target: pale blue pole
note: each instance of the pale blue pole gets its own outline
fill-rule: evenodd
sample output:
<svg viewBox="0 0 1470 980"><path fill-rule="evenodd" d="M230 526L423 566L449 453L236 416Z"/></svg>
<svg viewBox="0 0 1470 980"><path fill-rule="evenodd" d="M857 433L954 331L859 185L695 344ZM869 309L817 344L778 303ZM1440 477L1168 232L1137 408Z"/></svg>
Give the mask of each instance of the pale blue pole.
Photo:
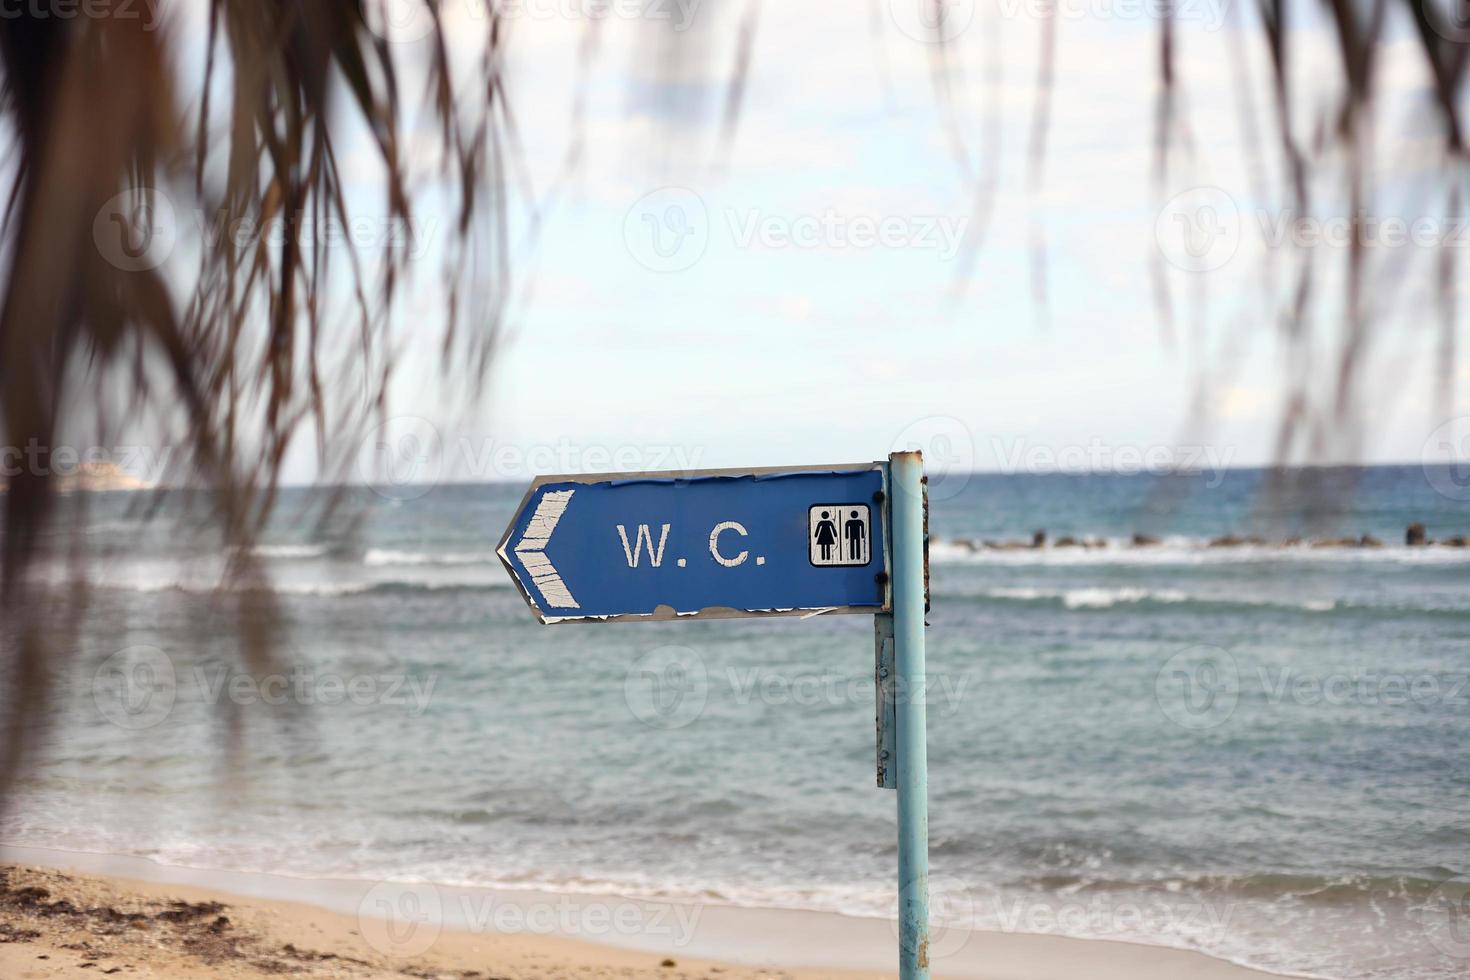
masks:
<svg viewBox="0 0 1470 980"><path fill-rule="evenodd" d="M923 464L921 452L891 453L890 464L893 571L892 585L896 678L896 723L900 965L899 980L925 980L929 977L928 846L925 654L925 534Z"/></svg>

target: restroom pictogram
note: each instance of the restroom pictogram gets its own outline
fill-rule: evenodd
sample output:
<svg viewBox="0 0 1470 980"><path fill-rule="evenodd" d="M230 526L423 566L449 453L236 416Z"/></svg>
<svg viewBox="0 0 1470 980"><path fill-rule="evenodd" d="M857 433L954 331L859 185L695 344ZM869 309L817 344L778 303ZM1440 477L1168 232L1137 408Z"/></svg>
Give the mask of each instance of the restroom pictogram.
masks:
<svg viewBox="0 0 1470 980"><path fill-rule="evenodd" d="M809 509L808 532L809 561L816 566L862 566L870 563L872 551L872 525L870 508L867 504L853 503L813 504Z"/></svg>

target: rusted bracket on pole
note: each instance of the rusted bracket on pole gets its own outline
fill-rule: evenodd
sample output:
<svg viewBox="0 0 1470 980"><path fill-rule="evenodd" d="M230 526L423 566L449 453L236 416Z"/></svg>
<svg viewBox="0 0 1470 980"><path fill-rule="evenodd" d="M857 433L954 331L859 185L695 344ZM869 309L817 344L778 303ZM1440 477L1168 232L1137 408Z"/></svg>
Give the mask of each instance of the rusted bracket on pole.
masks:
<svg viewBox="0 0 1470 980"><path fill-rule="evenodd" d="M897 789L897 779L895 673L895 659L893 617L887 613L875 615L875 672L874 676L876 709L876 784L878 788Z"/></svg>

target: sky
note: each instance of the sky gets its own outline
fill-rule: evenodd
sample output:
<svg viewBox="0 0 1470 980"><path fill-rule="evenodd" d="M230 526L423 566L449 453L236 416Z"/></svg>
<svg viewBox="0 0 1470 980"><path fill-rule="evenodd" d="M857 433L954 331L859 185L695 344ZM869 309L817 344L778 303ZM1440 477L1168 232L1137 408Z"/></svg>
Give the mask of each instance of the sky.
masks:
<svg viewBox="0 0 1470 980"><path fill-rule="evenodd" d="M1190 146L1156 183L1153 152L1159 25L1154 5L1137 0L1068 0L1060 5L1051 110L1041 173L1029 161L1042 25L1040 0L949 0L942 49L921 0L823 0L761 5L734 137L723 140L721 122L745 6L743 0L604 0L593 59L582 59L591 0L521 0L508 8L507 92L517 120L523 168L512 205L514 297L509 334L473 412L444 404L431 344L411 344L392 391L388 443L409 432L434 445L443 479L517 479L543 473L868 461L916 445L954 469L1122 469L1192 457L1237 466L1270 462L1281 412L1283 353L1264 297L1302 255L1321 263L1324 298L1332 295L1348 250L1333 237L1348 209L1327 190L1311 217L1287 211L1270 131L1264 53L1253 23L1233 28L1219 0L1191 0L1180 7L1181 113ZM1433 194L1425 78L1404 35L1383 52L1376 215L1388 221L1385 243L1372 252L1399 290L1365 385L1371 415L1358 462L1418 461L1445 419L1470 413L1470 362L1458 355L1456 405L1435 405L1434 252L1420 243L1392 244L1396 220L1427 241L1470 234ZM1322 111L1336 75L1324 26L1305 16L1296 35L1304 117ZM425 261L399 321L406 337L428 333L447 303L432 262ZM487 26L482 0L443 0L456 60L468 70ZM379 29L412 59L419 34L407 0L391 0ZM1266 136L1254 181L1243 95ZM1341 327L1341 308L1325 298L1314 327L1327 343ZM371 164L349 164L354 195L381 194ZM310 480L312 461L303 452L288 465L287 480ZM1173 322L1166 324L1155 298L1159 280L1172 298ZM432 233L451 220L430 205L419 220ZM1231 52L1239 51L1255 84L1241 88ZM585 72L585 116L577 124L578 85ZM582 140L581 156L568 170L568 149Z"/></svg>

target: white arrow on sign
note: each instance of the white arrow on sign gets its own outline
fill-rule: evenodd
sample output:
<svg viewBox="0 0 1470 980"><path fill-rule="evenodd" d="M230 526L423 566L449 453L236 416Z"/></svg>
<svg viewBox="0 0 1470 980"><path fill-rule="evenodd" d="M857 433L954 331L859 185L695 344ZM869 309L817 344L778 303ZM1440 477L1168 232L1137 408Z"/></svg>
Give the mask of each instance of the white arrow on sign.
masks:
<svg viewBox="0 0 1470 980"><path fill-rule="evenodd" d="M544 551L575 490L549 492L541 497L520 541L513 548L549 607L561 609L577 609L579 605Z"/></svg>

